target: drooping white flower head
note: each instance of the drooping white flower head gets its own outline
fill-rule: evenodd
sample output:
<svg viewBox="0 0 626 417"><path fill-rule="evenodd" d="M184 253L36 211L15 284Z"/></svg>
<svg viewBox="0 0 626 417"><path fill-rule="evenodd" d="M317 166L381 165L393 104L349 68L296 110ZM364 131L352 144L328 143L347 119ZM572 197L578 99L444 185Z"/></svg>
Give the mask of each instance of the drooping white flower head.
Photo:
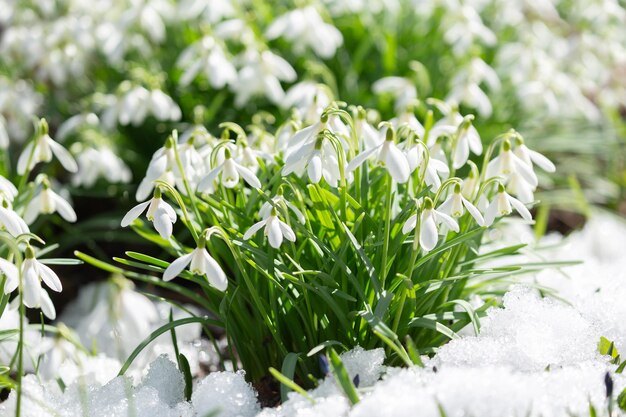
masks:
<svg viewBox="0 0 626 417"><path fill-rule="evenodd" d="M380 79L373 83L372 88L373 92L378 95L386 93L391 94L396 98L395 106L396 112L403 112L412 103L417 99L417 91L414 83L410 79L396 76L388 76Z"/></svg>
<svg viewBox="0 0 626 417"><path fill-rule="evenodd" d="M42 307L42 300L47 312L52 314L50 307L49 297L47 297L47 292L42 298L42 281L52 290L58 292L62 292L62 284L55 272L50 268L36 259L34 250L29 244L25 250L25 258L22 264L23 290L24 304L30 308L37 308ZM9 294L19 287L19 275L12 275L18 270L10 271L7 267L7 263L3 262L0 265L4 273L10 272L7 275L7 281L4 288L5 294Z"/></svg>
<svg viewBox="0 0 626 417"><path fill-rule="evenodd" d="M25 221L14 211L10 207L10 206L6 200L2 202L3 206L0 206L0 226L7 230L12 236L16 237L22 234L30 232L29 228Z"/></svg>
<svg viewBox="0 0 626 417"><path fill-rule="evenodd" d="M112 96L107 96L108 106L101 116L102 122L107 128L113 128L117 122L124 126L129 125L140 126L149 115L160 121L175 121L180 120L182 114L178 105L174 102L172 98L159 89L149 90L142 86L131 86L128 82L124 82L120 88L123 92L120 97Z"/></svg>
<svg viewBox="0 0 626 417"><path fill-rule="evenodd" d="M301 210L292 203L286 199L282 194L278 194L272 198L272 203L266 201L259 210L259 215L263 220L271 216L273 211L276 206L280 206L282 205L293 212L299 222L303 224L307 221L304 215Z"/></svg>
<svg viewBox="0 0 626 417"><path fill-rule="evenodd" d="M522 217L525 221L532 221L532 215L523 203L510 195L505 190L505 188L502 184L498 184L498 191L495 197L486 209L485 216L485 225L488 226L492 225L494 221L497 217L509 215L514 208Z"/></svg>
<svg viewBox="0 0 626 417"><path fill-rule="evenodd" d="M453 149L453 168L458 169L465 165L469 159L470 151L476 155L480 155L483 149L481 139L477 130L472 124L473 116L468 114L465 118L455 111L451 111L447 116L436 123L429 133L428 144L429 147L433 146L438 138L444 135L455 135L455 149Z"/></svg>
<svg viewBox="0 0 626 417"><path fill-rule="evenodd" d="M469 212L479 226L484 226L485 222L483 217L479 210L468 200L463 196L461 186L457 183L454 188L454 190L440 206L439 209L442 213L448 214L454 218L459 218L463 216L466 210Z"/></svg>
<svg viewBox="0 0 626 417"><path fill-rule="evenodd" d="M177 221L177 216L173 208L161 198L162 194L160 188L155 188L154 197L150 200L139 204L132 208L123 218L120 226L125 227L129 225L143 213L147 208L146 218L153 223L155 229L163 239L169 239L173 231L173 224Z"/></svg>
<svg viewBox="0 0 626 417"><path fill-rule="evenodd" d="M24 220L27 224L31 224L35 221L39 214L51 214L56 212L65 220L74 223L77 219L76 214L70 203L51 189L47 178L42 179L42 186L39 192L30 200L26 206L24 214Z"/></svg>
<svg viewBox="0 0 626 417"><path fill-rule="evenodd" d="M283 37L292 43L296 53L302 54L308 47L312 49L316 55L327 59L332 57L338 48L343 42L343 38L340 31L331 24L325 23L313 5L304 8L292 10L274 20L265 33L267 39L272 40L279 37Z"/></svg>
<svg viewBox="0 0 626 417"><path fill-rule="evenodd" d="M217 262L208 252L205 247L208 236L205 231L199 238L197 247L191 253L183 255L170 264L164 272L163 277L164 281L169 281L177 276L189 265L189 271L193 274L206 277L211 286L220 291L225 291L228 285L228 280L223 270Z"/></svg>
<svg viewBox="0 0 626 417"><path fill-rule="evenodd" d="M518 174L520 179L528 183L534 190L538 184L538 179L531 166L530 166L516 155L513 153L510 142L507 138L503 143L500 154L488 163L486 174L488 179L497 176L503 177L504 181L509 181L513 174Z"/></svg>
<svg viewBox="0 0 626 417"><path fill-rule="evenodd" d="M234 82L237 77L237 71L229 56L227 57L224 46L220 40L213 36L207 35L184 50L179 57L176 65L184 71L178 82L183 87L188 85L202 73L214 89L220 89Z"/></svg>
<svg viewBox="0 0 626 417"><path fill-rule="evenodd" d="M328 138L322 133L302 145L296 150L289 154L282 169L282 175L286 176L293 173L301 177L306 169L310 181L314 184L319 183L323 177L331 187L336 187L340 177L340 172L339 163L341 157L344 162L346 157L342 152L338 152Z"/></svg>
<svg viewBox="0 0 626 417"><path fill-rule="evenodd" d="M205 176L200 181L197 188L199 192L212 192L214 189L214 183L217 179L225 188L233 188L238 185L240 181L240 176L248 184L254 188L260 189L262 185L256 175L250 170L235 160L232 156L230 147L224 146L224 159Z"/></svg>
<svg viewBox="0 0 626 417"><path fill-rule="evenodd" d="M423 147L419 144L415 144L408 149L407 154L407 159L409 163L410 173L417 169L424 178L425 183L432 188L432 191L437 191L441 185L441 178L447 178L450 173L448 166L443 162L428 155Z"/></svg>
<svg viewBox="0 0 626 417"><path fill-rule="evenodd" d="M23 175L27 170L31 170L40 162L50 162L54 154L65 169L72 173L76 172L78 168L76 162L70 153L61 145L52 139L48 134L48 125L43 118L39 125L37 137L26 145L18 160L17 167L18 174Z"/></svg>
<svg viewBox="0 0 626 417"><path fill-rule="evenodd" d="M2 198L12 202L19 192L13 183L6 178L0 174L0 193Z"/></svg>
<svg viewBox="0 0 626 417"><path fill-rule="evenodd" d="M296 240L296 236L291 227L287 224L279 219L276 210L272 209L270 216L256 223L247 230L243 237L244 241L249 239L262 228L264 228L264 234L268 239L270 246L276 249L280 247L283 241L283 238L293 242Z"/></svg>
<svg viewBox="0 0 626 417"><path fill-rule="evenodd" d="M439 239L439 227L442 223L448 229L458 233L460 229L457 222L447 214L439 210L434 209L432 200L426 197L422 205L422 209L420 214L419 235L419 243L421 248L426 252L431 251L436 245ZM417 225L417 218L418 214L414 214L408 218L401 231L406 234L414 230Z"/></svg>
<svg viewBox="0 0 626 417"><path fill-rule="evenodd" d="M530 149L526 146L519 136L516 140L517 144L513 152L517 156L531 168L535 165L539 166L540 168L549 173L552 173L556 171L556 168L553 162L546 157L540 153Z"/></svg>
<svg viewBox="0 0 626 417"><path fill-rule="evenodd" d="M122 159L118 156L108 147L85 147L77 154L78 172L72 176L72 185L79 186L92 187L100 177L104 178L109 183L128 183L132 178L132 174L129 168Z"/></svg>
<svg viewBox="0 0 626 417"><path fill-rule="evenodd" d="M332 102L333 98L332 93L328 87L324 85L310 81L302 81L292 86L287 92L284 99L281 104L284 109L296 109L296 113L303 122L307 124L312 124L318 121L323 111Z"/></svg>
<svg viewBox="0 0 626 417"><path fill-rule="evenodd" d="M369 158L375 155L376 163L381 165L387 170L395 182L402 183L408 181L411 172L408 160L405 154L399 150L394 140L395 134L393 128L388 128L386 132L386 139L380 144L368 150L363 151L350 162L347 167L347 171L350 172L354 170Z"/></svg>
<svg viewBox="0 0 626 417"><path fill-rule="evenodd" d="M236 95L235 104L237 107L241 107L249 101L252 96L259 95L266 96L272 103L279 104L284 98L284 91L280 83L281 81L290 82L295 81L297 74L291 65L284 59L267 50L261 52L257 48L249 47L240 58L243 64L239 71L237 81L231 84L231 88Z"/></svg>

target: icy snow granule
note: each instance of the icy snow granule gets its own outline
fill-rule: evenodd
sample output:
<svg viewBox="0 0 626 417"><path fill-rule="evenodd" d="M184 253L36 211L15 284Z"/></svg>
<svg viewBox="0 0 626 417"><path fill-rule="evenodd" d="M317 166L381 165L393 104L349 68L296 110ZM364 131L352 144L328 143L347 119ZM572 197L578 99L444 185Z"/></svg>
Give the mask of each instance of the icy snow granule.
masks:
<svg viewBox="0 0 626 417"><path fill-rule="evenodd" d="M288 401L276 408L272 409L265 409L255 417L342 417L346 415L350 407L347 399L341 395L333 395L328 397L316 398L314 404L300 395L295 393L290 393L290 397Z"/></svg>
<svg viewBox="0 0 626 417"><path fill-rule="evenodd" d="M351 378L355 379L355 375L359 375L360 387L367 387L372 385L379 380L384 370L383 362L385 358L385 354L384 349L380 348L371 350L365 350L358 345L357 347L340 355L342 361Z"/></svg>
<svg viewBox="0 0 626 417"><path fill-rule="evenodd" d="M185 384L183 376L174 363L162 355L151 363L147 374L140 387L152 387L157 391L161 400L171 407L184 400L184 390Z"/></svg>
<svg viewBox="0 0 626 417"><path fill-rule="evenodd" d="M540 371L548 367L574 364L598 358L597 345L601 334L573 308L551 298L540 298L532 289L517 287L505 295L503 302L504 308L490 309L487 317L481 320L482 327L480 335L476 337L466 337L452 341L442 347L433 361L436 365L475 366L500 365L527 371Z"/></svg>
<svg viewBox="0 0 626 417"><path fill-rule="evenodd" d="M243 372L231 373L233 372L215 372L210 374L197 385L192 395L192 403L198 416L204 416L216 412L215 417L254 417L260 410L255 391L251 388L253 387L245 381Z"/></svg>

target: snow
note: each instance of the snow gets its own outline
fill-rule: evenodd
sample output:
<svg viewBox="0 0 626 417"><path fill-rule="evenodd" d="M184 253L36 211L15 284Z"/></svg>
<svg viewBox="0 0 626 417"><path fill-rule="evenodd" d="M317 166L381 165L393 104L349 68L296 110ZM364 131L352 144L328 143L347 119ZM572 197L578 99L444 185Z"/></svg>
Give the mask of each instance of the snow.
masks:
<svg viewBox="0 0 626 417"><path fill-rule="evenodd" d="M172 359L171 339L162 336L140 361L131 376L115 377L121 365L114 350L90 356L63 339L41 338L35 333L31 334L30 357L45 352L40 368L41 380L29 374L24 381L23 415L31 417L63 416L160 417L199 417L209 415L220 417L440 417L443 409L448 417L480 416L485 417L519 416L546 417L587 416L590 402L601 415L608 415L605 380L608 372L615 385L614 396L626 388L626 375L616 374L616 366L597 351L598 341L603 336L615 342L618 351L626 352L626 259L621 255L626 243L626 224L610 215L597 214L584 229L564 239L552 234L537 244L547 248L540 252L527 251L523 261L581 259L585 264L540 272L512 288L503 298L502 307L489 309L481 321L481 332L476 336L471 330L445 345L431 358L424 357L426 367L400 368L384 367L384 349L366 350L359 347L340 355L351 378L359 377L359 403L352 407L332 376L328 376L309 392L310 399L294 392L288 393L288 400L278 407L261 409L255 392L242 372L212 372L195 384L190 403L184 400L184 379ZM93 296L98 288L91 288L77 303L77 307L64 314L67 323L91 331L90 335L99 340L111 341L114 336L89 324L87 320L111 313L103 303L93 301L89 310L85 300ZM196 371L200 360L212 368L216 354L207 343L198 342L199 328L190 326L176 331L182 348L191 349L190 362ZM119 319L118 326L149 332L167 320L170 306L141 299L150 303L154 311ZM508 239L508 244L534 241L528 226L513 224L497 232ZM0 415L12 415L15 405L15 391L0 406ZM560 299L544 296L536 289L537 285L555 289ZM0 322L0 328L10 328L15 320L9 311ZM138 301L142 295L134 292L116 296ZM144 376L140 370L144 361L152 361ZM63 391L55 379L61 375L67 388ZM188 313L178 310L174 314L181 318ZM142 321L130 324L124 320ZM134 291L125 286L122 291Z"/></svg>

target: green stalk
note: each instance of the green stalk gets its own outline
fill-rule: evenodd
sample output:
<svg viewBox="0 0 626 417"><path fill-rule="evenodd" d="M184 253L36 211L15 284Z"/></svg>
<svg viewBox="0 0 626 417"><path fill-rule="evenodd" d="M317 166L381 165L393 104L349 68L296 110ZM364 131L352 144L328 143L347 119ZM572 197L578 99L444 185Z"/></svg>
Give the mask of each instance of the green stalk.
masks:
<svg viewBox="0 0 626 417"><path fill-rule="evenodd" d="M385 220L385 237L383 245L383 249L381 267L381 285L384 290L387 273L387 266L386 268L388 253L390 236L391 232L390 228L391 224L392 210L392 189L393 181L390 175L387 175L386 205Z"/></svg>
<svg viewBox="0 0 626 417"><path fill-rule="evenodd" d="M24 332L24 324L25 308L23 300L23 277L20 267L19 282L20 282L19 287L19 338L18 342L17 381L16 417L20 417L21 413L22 391L22 383L24 370L23 369Z"/></svg>

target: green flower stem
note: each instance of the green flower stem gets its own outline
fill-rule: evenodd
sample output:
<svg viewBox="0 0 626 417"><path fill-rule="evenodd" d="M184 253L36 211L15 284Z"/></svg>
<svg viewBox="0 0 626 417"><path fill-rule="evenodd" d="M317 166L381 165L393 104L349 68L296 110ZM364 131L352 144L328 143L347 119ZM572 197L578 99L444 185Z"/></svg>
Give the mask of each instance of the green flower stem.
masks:
<svg viewBox="0 0 626 417"><path fill-rule="evenodd" d="M189 198L197 221L200 226L201 231L203 227L202 221L196 200L195 192L191 188L189 183L185 172L183 168L182 163L178 149L178 144L176 138L173 138L174 142L173 147L176 161L179 171L181 175L183 184L185 188L187 195ZM190 227L195 240L197 241L197 233L195 229L190 222Z"/></svg>
<svg viewBox="0 0 626 417"><path fill-rule="evenodd" d="M386 195L385 200L386 204L385 215L385 234L384 238L383 247L380 272L381 270L381 277L380 279L382 288L385 289L385 283L387 275L387 261L389 245L391 230L392 204L393 190L392 192L393 185L393 181L390 175L387 175Z"/></svg>

